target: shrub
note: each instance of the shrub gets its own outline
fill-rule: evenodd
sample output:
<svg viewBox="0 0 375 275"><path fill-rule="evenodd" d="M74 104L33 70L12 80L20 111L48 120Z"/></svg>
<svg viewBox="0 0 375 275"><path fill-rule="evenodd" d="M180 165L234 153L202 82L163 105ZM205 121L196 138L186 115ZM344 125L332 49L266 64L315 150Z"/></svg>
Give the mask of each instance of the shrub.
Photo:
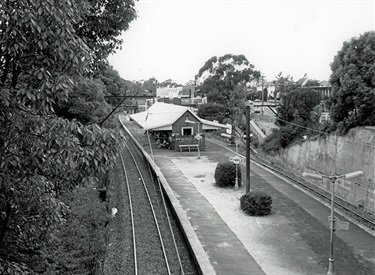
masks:
<svg viewBox="0 0 375 275"><path fill-rule="evenodd" d="M220 187L234 186L235 185L236 171L236 166L234 163L230 162L227 162L223 163L218 163L217 167L216 167L214 176L215 178L216 185ZM238 181L239 187L241 184L241 170L239 164L238 166Z"/></svg>
<svg viewBox="0 0 375 275"><path fill-rule="evenodd" d="M241 197L240 201L240 205L242 210L249 215L254 216L260 216L267 215L271 212L272 206L272 198L267 194L263 192L251 192L246 194L245 194Z"/></svg>
<svg viewBox="0 0 375 275"><path fill-rule="evenodd" d="M105 204L100 201L97 191L89 187L78 187L70 192L63 195L62 200L65 204L69 206L70 211L65 216L66 222L56 234L56 240L48 246L47 252L49 255L48 259L50 262L47 274L95 274L103 264L105 258L106 248L105 239L109 229L105 226L108 221L108 217Z"/></svg>

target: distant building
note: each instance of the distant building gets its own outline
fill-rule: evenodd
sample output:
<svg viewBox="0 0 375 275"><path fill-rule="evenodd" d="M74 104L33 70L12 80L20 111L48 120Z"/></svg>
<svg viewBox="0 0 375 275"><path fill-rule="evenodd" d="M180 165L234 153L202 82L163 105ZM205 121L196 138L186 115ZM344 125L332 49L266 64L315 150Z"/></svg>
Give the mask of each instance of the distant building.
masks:
<svg viewBox="0 0 375 275"><path fill-rule="evenodd" d="M266 89L267 93L266 97L269 98L273 98L275 97L276 85L276 84L271 81L263 83L258 84L257 87L257 91L260 92L262 91L262 87L263 85L263 90Z"/></svg>
<svg viewBox="0 0 375 275"><path fill-rule="evenodd" d="M179 98L193 98L195 94L195 87L193 86L181 86L183 87L163 88L157 88L156 91L156 98L169 98L171 99L176 97Z"/></svg>
<svg viewBox="0 0 375 275"><path fill-rule="evenodd" d="M304 78L300 78L296 83L297 86L304 87L307 83L309 79L308 77L302 77Z"/></svg>
<svg viewBox="0 0 375 275"><path fill-rule="evenodd" d="M331 93L331 86L324 86L320 85L322 86L312 86L302 87L302 89L307 89L315 91L319 91L324 99L324 97L330 97Z"/></svg>
<svg viewBox="0 0 375 275"><path fill-rule="evenodd" d="M156 91L156 102L172 103L176 105L189 106L196 106L203 103L207 103L207 98L195 97L195 87L193 86L181 86L183 87L163 88L157 88Z"/></svg>

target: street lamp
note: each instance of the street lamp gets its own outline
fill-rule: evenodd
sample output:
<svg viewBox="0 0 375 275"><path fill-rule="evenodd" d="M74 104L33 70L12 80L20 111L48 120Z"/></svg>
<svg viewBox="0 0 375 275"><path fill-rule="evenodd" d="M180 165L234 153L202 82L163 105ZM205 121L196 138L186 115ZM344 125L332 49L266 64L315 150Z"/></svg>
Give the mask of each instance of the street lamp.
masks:
<svg viewBox="0 0 375 275"><path fill-rule="evenodd" d="M331 205L330 226L330 251L329 266L328 270L327 275L334 275L334 268L333 247L333 239L335 228L334 229L335 224L334 211L334 185L336 180L341 178L348 179L356 178L362 176L364 173L361 171L357 171L353 172L341 175L335 175L331 176L321 175L309 173L304 172L301 176L317 180L323 180L323 178L327 178L327 179L331 180Z"/></svg>

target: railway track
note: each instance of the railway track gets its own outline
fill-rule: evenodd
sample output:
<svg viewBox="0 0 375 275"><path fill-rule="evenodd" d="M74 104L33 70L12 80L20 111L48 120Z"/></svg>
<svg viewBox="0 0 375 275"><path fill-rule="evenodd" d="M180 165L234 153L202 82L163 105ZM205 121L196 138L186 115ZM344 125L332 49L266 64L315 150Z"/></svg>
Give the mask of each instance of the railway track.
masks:
<svg viewBox="0 0 375 275"><path fill-rule="evenodd" d="M290 181L322 199L327 203L331 203L331 195L327 192L318 188L310 183L309 183L302 178L290 174L279 168L253 157L250 157L251 161L256 163L267 168L272 171L286 178ZM349 205L342 201L338 198L335 198L334 203L336 207L365 226L372 230L375 230L375 222L369 218L365 217L365 216L358 213L358 210L354 209L354 207Z"/></svg>
<svg viewBox="0 0 375 275"><path fill-rule="evenodd" d="M133 243L131 248L127 247L127 262L129 274L185 274L184 267L181 260L174 233L165 201L159 186L154 183L154 179L143 159L141 154L137 150L131 146L126 145L126 149L120 155L125 181L127 193L124 197L129 208L130 223L128 227L123 229L128 231L127 235L131 236Z"/></svg>
<svg viewBox="0 0 375 275"><path fill-rule="evenodd" d="M250 155L250 160L280 175L314 195L320 198L327 203L331 203L331 197L330 193L320 189L302 178L295 175L275 166L265 162L258 158ZM371 230L375 230L375 222L371 218L367 217L352 206L344 202L336 197L334 203L336 208L342 210L346 214L360 223ZM212 140L209 140L220 146L222 145ZM244 158L246 158L244 154L238 153Z"/></svg>

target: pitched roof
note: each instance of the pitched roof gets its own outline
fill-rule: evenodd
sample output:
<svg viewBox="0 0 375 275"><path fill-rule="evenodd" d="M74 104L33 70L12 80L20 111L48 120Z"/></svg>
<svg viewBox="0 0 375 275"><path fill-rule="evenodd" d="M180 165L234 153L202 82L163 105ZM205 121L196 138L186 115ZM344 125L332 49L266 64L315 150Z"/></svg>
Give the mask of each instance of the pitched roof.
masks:
<svg viewBox="0 0 375 275"><path fill-rule="evenodd" d="M155 102L149 109L143 112L138 113L129 115L130 118L135 121L138 125L146 130L151 130L149 129L158 130L172 130L172 126L174 122L178 120L184 113L188 112L203 124L203 129L212 129L212 127L219 128L227 128L227 126L222 124L217 123L201 119L197 115L192 112L191 108L178 105L170 104L159 102Z"/></svg>

